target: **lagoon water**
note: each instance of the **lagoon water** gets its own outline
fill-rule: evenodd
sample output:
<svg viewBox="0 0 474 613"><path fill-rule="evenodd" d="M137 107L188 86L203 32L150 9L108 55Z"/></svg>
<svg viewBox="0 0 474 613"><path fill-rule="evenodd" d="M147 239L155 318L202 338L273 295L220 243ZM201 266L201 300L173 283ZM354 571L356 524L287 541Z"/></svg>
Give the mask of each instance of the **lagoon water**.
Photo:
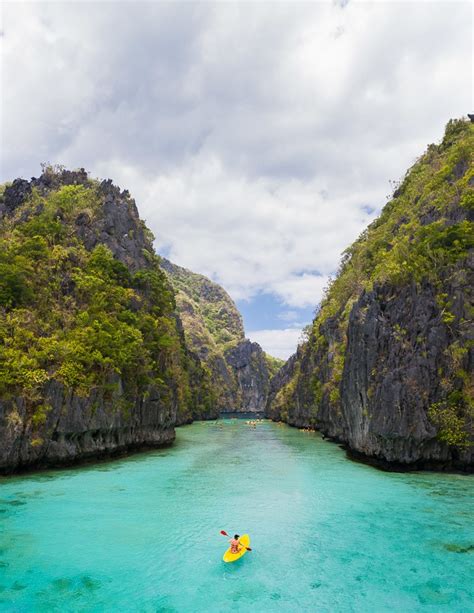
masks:
<svg viewBox="0 0 474 613"><path fill-rule="evenodd" d="M174 447L78 469L54 471L0 480L0 611L68 612L78 611L211 612L238 611L255 612L370 612L399 611L472 612L474 600L473 478L466 476L428 473L390 474L348 460L338 446L322 440L318 435L267 422L250 427L242 420L225 420L180 427ZM252 550L237 563L225 565L221 559L227 544L219 531L250 533Z"/></svg>

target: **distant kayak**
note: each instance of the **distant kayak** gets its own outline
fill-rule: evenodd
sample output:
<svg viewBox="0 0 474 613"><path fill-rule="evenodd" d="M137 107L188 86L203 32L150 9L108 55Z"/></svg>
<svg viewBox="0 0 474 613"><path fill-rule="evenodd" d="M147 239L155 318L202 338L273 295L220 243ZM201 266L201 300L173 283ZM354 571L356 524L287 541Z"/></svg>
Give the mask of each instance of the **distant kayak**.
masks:
<svg viewBox="0 0 474 613"><path fill-rule="evenodd" d="M231 553L231 548L229 547L225 553L224 552L223 561L228 563L233 562L241 558L247 551L246 547L250 547L250 538L248 534L244 534L239 538L239 542L243 545L238 553Z"/></svg>

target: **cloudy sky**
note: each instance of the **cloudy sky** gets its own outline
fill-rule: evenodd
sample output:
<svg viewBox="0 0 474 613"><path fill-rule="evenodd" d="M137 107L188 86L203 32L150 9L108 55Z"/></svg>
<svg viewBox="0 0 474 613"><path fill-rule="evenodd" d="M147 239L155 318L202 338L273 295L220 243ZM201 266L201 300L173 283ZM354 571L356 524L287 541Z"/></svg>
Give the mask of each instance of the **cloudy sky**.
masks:
<svg viewBox="0 0 474 613"><path fill-rule="evenodd" d="M135 197L141 214L155 234L157 250L179 264L212 277L228 290L243 312L248 336L273 354L284 358L294 351L302 326L308 323L342 251L379 212L391 190L389 181L398 179L429 143L440 139L447 119L464 115L472 110L472 4L465 2L340 2L221 2L217 3L151 2L12 2L3 4L1 127L1 181L38 175L43 161L88 169L95 177L110 177Z"/></svg>

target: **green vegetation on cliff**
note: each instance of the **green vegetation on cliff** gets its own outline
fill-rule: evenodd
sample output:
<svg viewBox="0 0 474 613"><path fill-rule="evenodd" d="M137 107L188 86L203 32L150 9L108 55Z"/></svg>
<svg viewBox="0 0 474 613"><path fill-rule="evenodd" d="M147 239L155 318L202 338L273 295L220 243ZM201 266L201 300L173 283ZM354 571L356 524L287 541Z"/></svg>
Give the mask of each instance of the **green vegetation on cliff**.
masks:
<svg viewBox="0 0 474 613"><path fill-rule="evenodd" d="M163 258L162 265L176 291L176 302L184 330L187 346L198 356L202 366L211 379L217 412L238 411L246 409L263 411L266 401L270 379L284 362L267 355L257 346L246 341L241 315L231 298L223 288L206 277L176 265Z"/></svg>
<svg viewBox="0 0 474 613"><path fill-rule="evenodd" d="M47 387L53 382L58 382L77 396L93 397L97 391L116 397L123 411L130 411L137 399L147 394L151 386L158 390L164 405L174 406L180 420L190 419L193 412L205 411L212 401L204 392L206 380L199 390L192 390L192 377L205 378L187 354L176 318L174 294L149 241L144 238L142 247L143 267L134 270L122 263L94 233L104 220L104 202L107 198L107 187L88 179L79 184L61 185L61 172L48 168L42 179L55 183L50 189L33 187L24 199L12 211L5 211L0 230L0 398L5 401L25 403L31 424L41 426L50 408L44 400ZM96 244L87 249L77 230L81 223L86 223ZM121 196L124 206L133 205L125 192ZM137 216L137 232L141 226Z"/></svg>
<svg viewBox="0 0 474 613"><path fill-rule="evenodd" d="M284 364L285 362L283 359L275 357L265 353L265 360L267 368L271 377L273 377L280 369Z"/></svg>
<svg viewBox="0 0 474 613"><path fill-rule="evenodd" d="M440 145L430 145L427 151L408 172L378 219L367 228L355 243L346 250L337 277L331 285L321 308L320 320L337 312L362 290L369 290L377 283L387 282L396 285L428 279L438 285L444 270L465 258L474 244L472 223L466 219L458 219L451 214L457 207L472 211L474 207L474 189L472 175L472 158L474 146L474 125L464 120L451 120L446 129L445 137Z"/></svg>
<svg viewBox="0 0 474 613"><path fill-rule="evenodd" d="M242 341L245 337L242 318L233 301L223 288L206 277L176 265L162 258L162 266L168 274L171 282L176 292L176 298L185 329L190 336L191 343L194 349L199 350L200 346L199 337L211 349L225 349Z"/></svg>

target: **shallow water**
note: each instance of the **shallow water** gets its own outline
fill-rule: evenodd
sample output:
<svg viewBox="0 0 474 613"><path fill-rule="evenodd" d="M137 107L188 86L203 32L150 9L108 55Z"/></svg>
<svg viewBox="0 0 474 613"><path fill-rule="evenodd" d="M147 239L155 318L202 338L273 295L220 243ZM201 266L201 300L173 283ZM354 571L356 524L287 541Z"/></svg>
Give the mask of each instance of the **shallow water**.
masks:
<svg viewBox="0 0 474 613"><path fill-rule="evenodd" d="M474 561L473 508L474 478L458 475L386 473L349 461L336 445L323 441L318 435L267 422L252 428L240 420L193 424L179 429L176 444L171 448L91 467L0 480L0 611L128 611L173 612L225 611L270 612L274 611L363 612L401 611L472 612L474 599ZM227 543L218 530L250 534L253 551L234 564L225 565L221 559Z"/></svg>

